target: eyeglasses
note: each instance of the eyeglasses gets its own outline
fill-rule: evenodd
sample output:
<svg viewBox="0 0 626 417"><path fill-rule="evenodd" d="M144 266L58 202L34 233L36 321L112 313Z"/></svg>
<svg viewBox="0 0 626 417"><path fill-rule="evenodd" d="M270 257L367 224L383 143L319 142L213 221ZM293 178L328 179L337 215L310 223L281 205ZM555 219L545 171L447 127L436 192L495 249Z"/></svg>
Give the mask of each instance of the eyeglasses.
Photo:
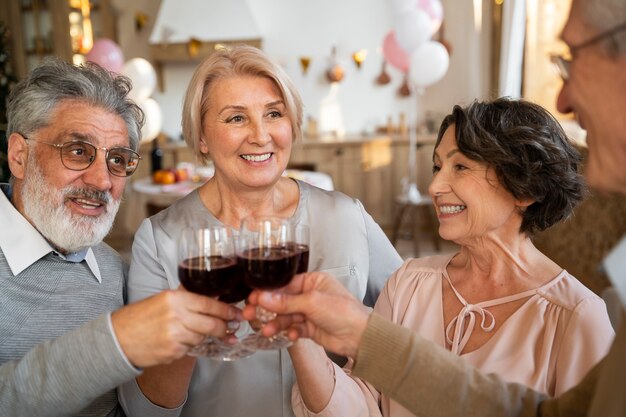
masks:
<svg viewBox="0 0 626 417"><path fill-rule="evenodd" d="M140 160L142 159L140 155L131 149L122 147L114 147L109 149L105 147L97 147L88 142L77 140L70 141L60 144L51 143L43 141L31 139L22 134L21 135L27 140L52 146L59 149L62 164L68 169L76 171L80 171L85 170L90 167L96 158L98 150L106 151L105 158L108 170L112 175L120 177L127 177L132 175L135 171Z"/></svg>
<svg viewBox="0 0 626 417"><path fill-rule="evenodd" d="M554 65L558 73L565 82L570 79L570 67L574 54L582 49L595 44L612 36L617 33L626 29L626 22L599 34L579 44L569 48L569 54L554 54L550 56L551 61Z"/></svg>

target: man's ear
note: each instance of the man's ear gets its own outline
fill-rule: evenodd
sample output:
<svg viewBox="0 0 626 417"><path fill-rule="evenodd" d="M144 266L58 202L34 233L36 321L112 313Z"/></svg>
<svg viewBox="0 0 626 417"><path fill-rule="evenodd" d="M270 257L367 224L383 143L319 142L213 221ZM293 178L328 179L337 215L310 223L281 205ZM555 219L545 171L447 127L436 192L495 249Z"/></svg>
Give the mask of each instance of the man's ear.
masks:
<svg viewBox="0 0 626 417"><path fill-rule="evenodd" d="M8 137L8 160L9 168L13 176L18 179L24 179L28 157L29 147L23 136L15 132Z"/></svg>

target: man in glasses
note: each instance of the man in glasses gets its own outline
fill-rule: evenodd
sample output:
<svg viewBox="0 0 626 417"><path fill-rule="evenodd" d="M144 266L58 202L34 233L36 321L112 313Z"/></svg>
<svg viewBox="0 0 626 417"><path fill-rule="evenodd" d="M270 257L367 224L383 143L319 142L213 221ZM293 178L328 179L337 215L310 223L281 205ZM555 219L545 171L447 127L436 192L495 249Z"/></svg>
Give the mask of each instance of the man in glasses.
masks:
<svg viewBox="0 0 626 417"><path fill-rule="evenodd" d="M12 176L10 184L1 185L0 204L0 416L70 415L111 416L124 415L117 403L116 386L137 376L143 367L167 363L182 356L207 335L225 336L227 321L237 318L237 310L209 298L182 291L166 291L142 302L124 307L127 269L117 253L102 241L111 228L121 200L127 177L133 174L140 160L136 151L141 135L143 113L127 96L130 89L130 80L112 74L95 65L75 66L59 60L51 60L42 64L12 90L8 104L8 159Z"/></svg>
<svg viewBox="0 0 626 417"><path fill-rule="evenodd" d="M331 277L320 273L297 276L285 291L290 294L253 292L243 315L249 318L254 316L254 304L258 303L264 307L285 314L263 330L266 336L281 328L291 328L292 335L311 337L328 349L355 359L352 374L368 381L419 416L584 416L601 417L626 416L626 320L622 320L610 351L604 359L590 371L580 384L557 398L550 399L519 384L507 384L494 375L484 375L456 356L411 333L408 329L395 325L368 311ZM587 132L589 152L586 175L591 186L605 192L626 194L626 117L622 114L626 108L626 2L622 0L573 0L570 16L561 36L571 51L569 55L554 57L564 81L557 105L562 113L574 113ZM602 265L620 294L622 303L626 305L626 236L605 260Z"/></svg>

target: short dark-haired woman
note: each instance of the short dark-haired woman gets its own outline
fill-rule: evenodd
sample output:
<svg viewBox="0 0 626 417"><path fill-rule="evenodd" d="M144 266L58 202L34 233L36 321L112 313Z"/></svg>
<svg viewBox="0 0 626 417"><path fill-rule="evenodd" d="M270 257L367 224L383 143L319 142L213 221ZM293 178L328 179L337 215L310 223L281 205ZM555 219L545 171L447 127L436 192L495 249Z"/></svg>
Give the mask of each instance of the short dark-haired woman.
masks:
<svg viewBox="0 0 626 417"><path fill-rule="evenodd" d="M559 395L576 384L596 362L606 354L614 334L603 301L536 248L531 241L532 234L568 217L584 194L584 184L578 172L580 156L555 119L544 108L526 101L499 99L491 102L475 102L466 107L457 106L442 122L433 156L433 177L429 190L438 215L440 236L461 245L457 254L409 260L392 275L376 303L375 310L388 319L411 329L463 358L486 373L495 373L508 381L520 383L552 396ZM357 415L408 416L412 414L371 385L327 362L327 367L294 363L298 381L292 400L296 415L336 416ZM445 401L446 393L442 391L440 400Z"/></svg>

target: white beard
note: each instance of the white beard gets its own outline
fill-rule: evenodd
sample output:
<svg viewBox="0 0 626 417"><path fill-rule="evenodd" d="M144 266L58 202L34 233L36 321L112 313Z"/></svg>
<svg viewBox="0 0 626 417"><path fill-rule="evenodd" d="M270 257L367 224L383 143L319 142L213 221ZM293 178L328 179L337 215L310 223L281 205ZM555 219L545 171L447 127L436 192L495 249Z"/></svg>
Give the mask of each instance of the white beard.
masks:
<svg viewBox="0 0 626 417"><path fill-rule="evenodd" d="M58 249L69 253L76 252L100 243L109 232L120 205L120 200L114 200L109 192L102 192L86 188L69 186L59 190L50 185L44 177L35 159L29 160L30 169L24 181L21 195L25 214L40 233ZM107 205L104 214L98 217L75 215L65 204L66 197L76 197L79 196L99 200Z"/></svg>

